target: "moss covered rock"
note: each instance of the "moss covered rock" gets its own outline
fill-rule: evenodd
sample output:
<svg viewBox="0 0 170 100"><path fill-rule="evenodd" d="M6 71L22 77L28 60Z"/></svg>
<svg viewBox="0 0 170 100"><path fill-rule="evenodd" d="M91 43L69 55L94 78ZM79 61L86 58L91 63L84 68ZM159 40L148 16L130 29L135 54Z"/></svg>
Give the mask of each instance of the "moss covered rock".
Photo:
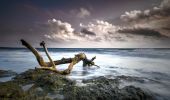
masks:
<svg viewBox="0 0 170 100"><path fill-rule="evenodd" d="M14 99L19 98L23 96L24 96L24 94L22 88L17 84L11 81L8 82L0 83L0 97L1 99L8 98Z"/></svg>
<svg viewBox="0 0 170 100"><path fill-rule="evenodd" d="M64 99L65 100L153 100L152 96L148 93L139 88L137 88L133 86L127 86L123 88L119 89L120 77L113 79L109 79L104 77L100 77L92 79L84 80L82 82L83 86L77 85L75 81L69 79L64 76L57 74L47 70L43 70L37 69L35 70L31 69L27 71L18 75L10 81L2 83L0 83L0 89L1 87L0 95L0 99L8 98L12 99L23 100L47 100L51 99L58 100Z"/></svg>

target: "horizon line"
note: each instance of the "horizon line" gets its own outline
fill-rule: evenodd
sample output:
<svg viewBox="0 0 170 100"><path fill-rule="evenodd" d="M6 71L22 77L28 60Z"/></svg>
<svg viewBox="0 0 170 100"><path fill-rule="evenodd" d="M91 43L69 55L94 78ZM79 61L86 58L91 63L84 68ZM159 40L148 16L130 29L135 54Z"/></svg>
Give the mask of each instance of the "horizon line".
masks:
<svg viewBox="0 0 170 100"><path fill-rule="evenodd" d="M115 48L117 47L113 48L80 48L82 47L76 48L77 47L73 48L69 48L57 47L48 47L48 49L170 49L170 48L163 47L163 48L158 47L148 48L143 47L141 48L134 47L134 48L129 47L129 48L122 47L120 48ZM0 49L26 49L26 47L0 47ZM43 49L40 47L34 47L37 49Z"/></svg>

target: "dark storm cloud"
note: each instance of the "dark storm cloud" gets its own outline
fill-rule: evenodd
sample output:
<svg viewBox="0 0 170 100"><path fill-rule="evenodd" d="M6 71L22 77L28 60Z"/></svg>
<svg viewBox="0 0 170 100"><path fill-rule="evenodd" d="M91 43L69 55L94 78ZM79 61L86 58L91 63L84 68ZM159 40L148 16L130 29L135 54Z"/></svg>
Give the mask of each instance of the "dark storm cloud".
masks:
<svg viewBox="0 0 170 100"><path fill-rule="evenodd" d="M158 6L154 6L152 9L138 10L134 10L129 12L125 12L125 14L120 16L121 20L123 20L125 22L124 25L128 25L118 31L118 32L123 33L127 33L139 35L148 36L156 37L160 38L165 37L169 38L170 36L170 17L170 0L162 0L160 4ZM163 38L162 41L164 41ZM129 27L130 25L130 29Z"/></svg>
<svg viewBox="0 0 170 100"><path fill-rule="evenodd" d="M96 33L93 32L88 30L89 29L83 28L81 31L82 33L86 35L87 33L87 35L96 36Z"/></svg>
<svg viewBox="0 0 170 100"><path fill-rule="evenodd" d="M167 36L163 35L159 32L155 30L147 28L127 28L123 29L119 29L118 32L121 33L130 34L139 35L146 36L159 37L165 37Z"/></svg>
<svg viewBox="0 0 170 100"><path fill-rule="evenodd" d="M157 7L153 7L152 9L148 9L143 11L139 10L134 10L129 12L125 12L125 14L120 17L123 21L132 22L139 22L145 20L149 20L162 19L168 17L170 17L170 0L162 0L161 4Z"/></svg>
<svg viewBox="0 0 170 100"><path fill-rule="evenodd" d="M162 27L162 29L164 29L170 31L170 28L166 27Z"/></svg>

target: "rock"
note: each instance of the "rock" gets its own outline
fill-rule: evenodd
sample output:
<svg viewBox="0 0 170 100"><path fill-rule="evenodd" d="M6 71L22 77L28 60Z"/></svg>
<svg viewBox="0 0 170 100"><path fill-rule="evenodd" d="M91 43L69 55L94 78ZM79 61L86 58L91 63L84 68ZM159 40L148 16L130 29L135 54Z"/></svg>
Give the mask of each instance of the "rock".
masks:
<svg viewBox="0 0 170 100"><path fill-rule="evenodd" d="M119 80L117 79L108 79L104 77L98 77L98 78L87 80L82 81L87 84L89 84L83 87L72 86L67 86L63 88L64 94L66 100L114 100L112 99L117 100L151 100L153 99L152 96L142 90L142 89L134 87L135 86L127 86L121 89L118 88L119 84Z"/></svg>
<svg viewBox="0 0 170 100"><path fill-rule="evenodd" d="M31 99L36 100L48 100L50 99L59 100L63 99L66 100L114 100L153 100L152 95L146 92L139 88L132 86L127 86L121 89L119 87L120 80L119 77L115 79L109 79L104 77L100 77L92 79L84 80L82 82L87 85L79 86L77 86L75 81L69 79L62 75L57 74L47 70L43 70L37 69L35 70L31 69L14 77L13 80L7 82L1 83L0 84L0 88L2 88L1 92L0 93L0 99L8 98L9 99L18 99L16 100L22 99L27 100Z"/></svg>
<svg viewBox="0 0 170 100"><path fill-rule="evenodd" d="M0 83L0 90L1 88L0 93L0 98L1 100L4 99L8 99L6 98L10 99L8 98L15 99L19 98L23 96L24 96L23 91L19 85L11 81L8 82Z"/></svg>
<svg viewBox="0 0 170 100"><path fill-rule="evenodd" d="M43 70L37 69L35 70L31 69L25 72L20 74L13 78L15 82L19 83L20 84L29 84L33 83L37 86L40 86L44 88L44 89L55 88L53 89L61 87L64 85L68 85L75 84L75 82L70 80L71 79L67 79L65 76L58 74L54 73L48 70Z"/></svg>
<svg viewBox="0 0 170 100"><path fill-rule="evenodd" d="M4 77L8 77L12 76L17 75L17 73L10 70L0 70L0 78Z"/></svg>

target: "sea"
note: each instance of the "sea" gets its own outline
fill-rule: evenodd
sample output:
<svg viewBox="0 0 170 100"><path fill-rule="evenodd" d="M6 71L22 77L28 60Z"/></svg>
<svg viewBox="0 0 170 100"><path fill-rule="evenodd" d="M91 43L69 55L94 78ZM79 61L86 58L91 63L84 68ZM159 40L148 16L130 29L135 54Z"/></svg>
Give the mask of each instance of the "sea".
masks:
<svg viewBox="0 0 170 100"><path fill-rule="evenodd" d="M72 70L71 74L67 75L68 78L76 81L78 85L81 85L81 81L87 79L91 79L97 77L103 76L109 78L114 78L118 76L122 76L135 77L135 80L128 81L126 80L122 80L120 84L120 88L131 85L141 88L144 90L148 91L156 95L158 100L169 100L170 96L170 49L168 48L112 48L49 48L49 53L53 60L58 60L64 58L62 57L67 58L74 57L76 54L81 53L85 53L87 57L87 58L91 59L92 57L96 56L96 59L94 61L96 65L100 66L100 68L96 67L97 66L87 67L82 67L82 62L80 62L74 66L73 70ZM34 69L35 67L39 67L38 63L34 55L28 49L24 48L0 48L0 69L3 70L11 70L18 73L21 73L29 69ZM45 61L49 61L46 55L43 50L44 49L38 48L38 50L45 60ZM64 64L62 65L58 65L55 67L59 70L63 70L67 68L69 64ZM2 77L4 78L0 78L0 82L9 81L13 77Z"/></svg>

